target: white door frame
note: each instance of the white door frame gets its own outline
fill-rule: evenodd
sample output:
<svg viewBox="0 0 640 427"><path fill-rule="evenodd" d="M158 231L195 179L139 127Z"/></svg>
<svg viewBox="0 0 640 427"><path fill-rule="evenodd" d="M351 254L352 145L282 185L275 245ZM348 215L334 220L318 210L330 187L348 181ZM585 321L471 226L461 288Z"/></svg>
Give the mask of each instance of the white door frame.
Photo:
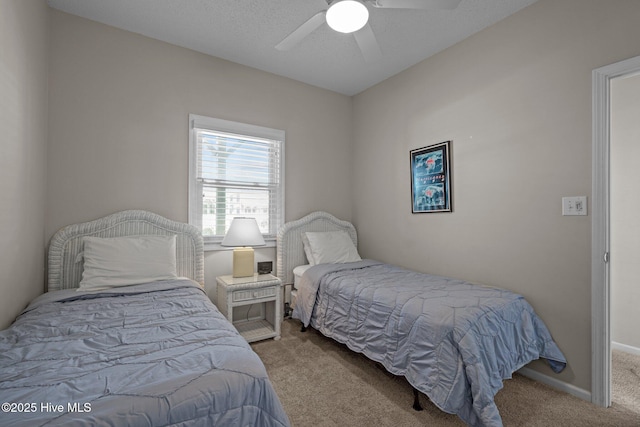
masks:
<svg viewBox="0 0 640 427"><path fill-rule="evenodd" d="M591 399L594 404L607 407L611 405L611 349L610 326L610 277L609 264L610 238L610 156L610 80L617 77L632 75L640 73L640 56L592 70L592 214L592 258L591 262L592 298L592 386Z"/></svg>

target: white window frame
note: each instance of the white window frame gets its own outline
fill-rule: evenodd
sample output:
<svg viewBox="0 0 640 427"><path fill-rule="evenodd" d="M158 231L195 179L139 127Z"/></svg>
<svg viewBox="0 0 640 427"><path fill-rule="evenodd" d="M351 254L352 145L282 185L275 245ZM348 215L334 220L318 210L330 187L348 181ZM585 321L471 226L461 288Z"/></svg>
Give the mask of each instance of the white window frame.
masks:
<svg viewBox="0 0 640 427"><path fill-rule="evenodd" d="M245 136L262 138L280 141L280 149L279 154L280 160L278 193L276 211L276 234L263 235L267 247L275 247L277 231L284 223L284 200L285 190L284 185L285 131L254 125L203 116L190 113L189 118L189 194L188 209L189 223L202 230L203 202L203 184L197 179L198 167L198 152L197 129L206 129L214 131L234 134ZM204 251L223 250L233 249L219 245L223 237L217 236L204 236Z"/></svg>

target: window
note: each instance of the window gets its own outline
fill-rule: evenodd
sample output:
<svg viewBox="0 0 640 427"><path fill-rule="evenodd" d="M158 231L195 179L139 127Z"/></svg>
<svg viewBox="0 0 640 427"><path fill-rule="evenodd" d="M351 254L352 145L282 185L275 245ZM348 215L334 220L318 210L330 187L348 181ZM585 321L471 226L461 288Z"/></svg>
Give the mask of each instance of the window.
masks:
<svg viewBox="0 0 640 427"><path fill-rule="evenodd" d="M285 135L284 131L195 115L189 115L190 128L189 203L189 222L202 230L206 249L221 249L220 244L234 217L251 217L255 218L268 246L275 246L277 232L284 219L284 149Z"/></svg>

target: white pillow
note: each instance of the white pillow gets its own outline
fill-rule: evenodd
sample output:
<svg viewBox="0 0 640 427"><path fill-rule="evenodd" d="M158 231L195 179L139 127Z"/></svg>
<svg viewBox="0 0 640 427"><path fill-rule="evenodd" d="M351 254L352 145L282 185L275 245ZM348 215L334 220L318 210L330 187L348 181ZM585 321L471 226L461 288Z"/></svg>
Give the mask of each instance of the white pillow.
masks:
<svg viewBox="0 0 640 427"><path fill-rule="evenodd" d="M296 289L303 275L312 265L308 264L304 265L298 266L293 269L294 279L293 287Z"/></svg>
<svg viewBox="0 0 640 427"><path fill-rule="evenodd" d="M315 260L314 262L313 254L311 250L308 238L307 239L306 233L302 233L302 237L303 247L306 257L308 261L311 266L315 265Z"/></svg>
<svg viewBox="0 0 640 427"><path fill-rule="evenodd" d="M146 236L117 237L113 238L83 237L84 251L84 270L78 290L100 290L161 280L173 279L177 277L176 266L176 236Z"/></svg>
<svg viewBox="0 0 640 427"><path fill-rule="evenodd" d="M339 263L343 263L360 261L361 259L349 235L346 231L332 231L330 232L308 232L304 233L303 243L306 246L305 251L310 264L315 265L320 264Z"/></svg>

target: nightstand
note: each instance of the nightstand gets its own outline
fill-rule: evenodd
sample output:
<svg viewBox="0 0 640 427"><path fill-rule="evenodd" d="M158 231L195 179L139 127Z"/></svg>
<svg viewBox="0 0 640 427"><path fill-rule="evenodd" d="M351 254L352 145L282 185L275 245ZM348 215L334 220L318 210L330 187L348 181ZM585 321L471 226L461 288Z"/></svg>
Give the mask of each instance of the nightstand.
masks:
<svg viewBox="0 0 640 427"><path fill-rule="evenodd" d="M282 300L282 284L280 279L270 274L255 275L236 279L230 275L217 277L217 301L219 309L247 341L251 342L271 338L280 339ZM247 306L245 319L234 318L234 310L238 313L237 307ZM260 311L259 315L251 317L249 315L252 311L254 305L259 305Z"/></svg>

